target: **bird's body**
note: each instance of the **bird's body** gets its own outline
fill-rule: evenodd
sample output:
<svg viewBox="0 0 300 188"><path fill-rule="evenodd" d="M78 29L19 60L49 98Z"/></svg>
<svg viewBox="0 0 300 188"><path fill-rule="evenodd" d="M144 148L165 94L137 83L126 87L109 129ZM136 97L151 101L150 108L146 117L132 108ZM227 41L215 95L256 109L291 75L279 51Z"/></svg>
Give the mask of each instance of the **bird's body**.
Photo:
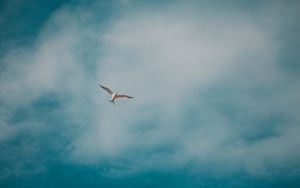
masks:
<svg viewBox="0 0 300 188"><path fill-rule="evenodd" d="M111 95L111 99L110 102L112 102L114 104L115 99L121 98L125 98L129 99L133 98L133 97L126 95L121 95L117 93L119 92L114 92L112 91L108 88L104 86L100 85L99 86L106 91Z"/></svg>

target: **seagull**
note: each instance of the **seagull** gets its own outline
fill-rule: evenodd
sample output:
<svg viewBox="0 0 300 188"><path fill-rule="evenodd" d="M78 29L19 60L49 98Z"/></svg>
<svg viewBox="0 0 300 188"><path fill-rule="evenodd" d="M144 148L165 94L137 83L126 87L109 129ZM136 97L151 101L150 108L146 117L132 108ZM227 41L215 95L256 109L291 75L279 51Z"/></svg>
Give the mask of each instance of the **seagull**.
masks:
<svg viewBox="0 0 300 188"><path fill-rule="evenodd" d="M115 92L111 91L108 87L103 86L99 84L100 87L106 91L111 95L111 100L108 100L114 104L114 100L120 98L125 98L129 99L133 98L133 97L126 95L121 95L117 93L119 92Z"/></svg>

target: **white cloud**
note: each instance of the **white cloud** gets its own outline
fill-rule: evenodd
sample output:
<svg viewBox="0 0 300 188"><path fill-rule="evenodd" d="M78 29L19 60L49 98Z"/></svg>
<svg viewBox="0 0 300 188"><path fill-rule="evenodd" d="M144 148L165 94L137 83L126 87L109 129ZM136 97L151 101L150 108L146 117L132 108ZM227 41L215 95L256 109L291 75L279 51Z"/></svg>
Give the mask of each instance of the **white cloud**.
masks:
<svg viewBox="0 0 300 188"><path fill-rule="evenodd" d="M214 171L234 173L241 170L253 175L266 175L271 169L277 172L283 169L289 169L294 165L300 166L297 158L300 141L297 137L299 120L297 116L299 109L296 105L299 101L298 97L299 93L299 82L290 83L289 77L281 72L277 64L278 41L274 39L274 31L267 29L249 15L235 12L203 13L192 8L176 6L171 6L151 12L147 11L132 12L112 20L110 24L102 25L97 23L90 14L80 10L63 9L55 13L47 24L34 48L16 50L1 61L15 61L20 63L9 65L2 75L0 97L11 112L20 105L33 102L45 93L52 92L62 97L65 103L60 110L74 126L62 128L66 135L71 134L71 143L65 152L65 160L83 164L101 164L107 162L112 165L111 174L125 174L149 169L180 168L192 163L196 171L209 164L208 171ZM97 88L98 81L120 91L134 96L134 100L118 102L115 107L106 102L106 93ZM77 52L87 48L100 53L95 55L96 71L86 67L85 59L87 57ZM2 139L9 139L11 125L1 116ZM264 136L265 132L272 133L270 137ZM269 119L280 118L274 122Z"/></svg>

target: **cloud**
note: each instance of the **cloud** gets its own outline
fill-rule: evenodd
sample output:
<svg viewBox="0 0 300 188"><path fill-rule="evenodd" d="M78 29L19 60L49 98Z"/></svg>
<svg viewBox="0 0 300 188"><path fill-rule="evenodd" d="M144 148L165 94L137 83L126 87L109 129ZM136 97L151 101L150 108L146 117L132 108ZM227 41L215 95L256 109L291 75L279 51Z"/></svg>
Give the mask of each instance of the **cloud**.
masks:
<svg viewBox="0 0 300 188"><path fill-rule="evenodd" d="M113 22L110 29L100 39L106 46L104 55L99 58L98 76L100 80L125 92L131 91L137 95L134 102L125 107L121 106L115 109L100 110L101 118L98 123L75 142L74 156L75 160L93 164L103 160L118 159L133 162L124 169L132 168L141 170L165 165L179 168L193 161L197 167L207 163L212 164L219 170L230 167L233 171L241 169L252 175L268 174L269 167L290 169L288 156L296 147L299 143L297 139L291 150L285 150L283 145L276 151L271 148L274 143L283 143L290 129L295 129L299 131L296 125L297 120L296 116L284 120L280 118L299 110L294 108L288 111L281 110L284 105L287 109L291 104L288 98L299 92L298 89L287 89L286 96L281 97L282 93L277 88L288 82L288 76L283 74L277 64L277 41L273 38L276 33L270 29L264 27L247 15L221 12L213 16L196 12L181 14L181 9L176 6L152 13L145 11L131 13ZM284 165L277 165L277 160L267 160L273 157L283 161ZM278 128L287 124L284 131Z"/></svg>
<svg viewBox="0 0 300 188"><path fill-rule="evenodd" d="M277 175L284 171L297 176L299 172L292 167L299 166L299 147L300 141L297 136L299 132L299 108L295 104L299 103L299 82L284 72L280 66L280 43L277 39L277 24L271 23L266 26L264 20L259 20L248 14L232 10L230 13L221 9L217 12L198 11L191 6L183 6L179 3L151 11L147 9L123 11L123 15L110 18L106 24L97 22L93 12L83 9L65 7L55 12L45 25L33 47L20 47L12 50L0 61L7 65L1 76L0 95L2 108L0 112L1 131L0 138L2 143L7 144L25 131L29 131L34 140L38 140L38 134L60 133L56 141L38 141L55 148L60 153L61 161L87 165L96 165L109 164L108 175L123 175L150 170L181 169L188 166L191 172L221 174L233 174L242 172L254 176ZM98 81L119 91L133 95L135 100L118 102L115 107L106 102L106 93L97 88ZM44 96L48 101L52 96L53 102L61 104L44 111L57 121L53 122L50 118L37 112L43 106L39 102L45 101ZM16 112L21 108L33 111L21 122L10 120L17 119ZM66 139L66 144L57 147L57 142ZM25 148L35 147L40 151L40 147L29 143Z"/></svg>

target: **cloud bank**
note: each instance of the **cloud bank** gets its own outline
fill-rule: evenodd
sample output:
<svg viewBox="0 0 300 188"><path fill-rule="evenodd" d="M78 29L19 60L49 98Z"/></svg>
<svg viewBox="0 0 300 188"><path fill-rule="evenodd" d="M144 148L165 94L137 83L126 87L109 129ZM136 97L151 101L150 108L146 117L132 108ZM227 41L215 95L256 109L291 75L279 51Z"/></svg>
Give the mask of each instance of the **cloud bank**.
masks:
<svg viewBox="0 0 300 188"><path fill-rule="evenodd" d="M260 8L257 12L263 18L233 9L229 11L220 10L210 12L200 5L174 3L152 10L145 7L138 9L129 2L116 5L121 13L104 23L100 21L91 8L64 7L54 13L42 29L34 45L11 49L0 61L6 66L1 72L0 94L1 104L0 118L1 128L0 138L2 147L8 147L11 142L22 135L26 138L22 145L23 151L8 149L6 153L15 151L19 155L27 154L14 169L21 170L30 157L43 158L37 154L45 143L59 153L59 161L94 166L108 165L109 167L104 173L111 176L120 176L152 170L165 171L183 169L189 169L190 173L211 173L215 175L244 173L251 176L271 176L284 175L299 176L299 116L299 102L300 86L296 76L287 71L282 64L283 42L277 38L282 33L281 24L287 19L293 19L288 15L273 15L274 7L268 8L265 14ZM106 101L107 94L97 87L98 82L134 96L134 100L118 102L115 107ZM3 153L0 158L4 161L16 160L5 157ZM54 134L54 140L42 137ZM39 163L35 169L43 170Z"/></svg>

